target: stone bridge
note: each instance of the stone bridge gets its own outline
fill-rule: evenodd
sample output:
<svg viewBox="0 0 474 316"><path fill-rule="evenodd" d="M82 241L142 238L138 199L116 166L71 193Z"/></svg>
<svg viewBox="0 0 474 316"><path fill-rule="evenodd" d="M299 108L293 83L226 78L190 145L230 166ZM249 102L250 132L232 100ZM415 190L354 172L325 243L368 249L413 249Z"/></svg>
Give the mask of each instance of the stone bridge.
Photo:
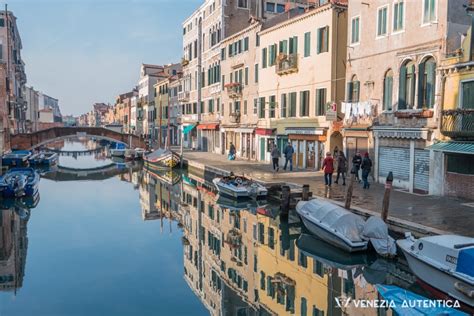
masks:
<svg viewBox="0 0 474 316"><path fill-rule="evenodd" d="M101 127L55 127L39 131L32 133L11 135L11 149L24 150L33 149L44 145L50 142L60 139L64 139L72 137L94 137L98 139L103 139L116 142L125 143L128 147L137 148L135 147L145 148L145 140L133 134L125 134Z"/></svg>

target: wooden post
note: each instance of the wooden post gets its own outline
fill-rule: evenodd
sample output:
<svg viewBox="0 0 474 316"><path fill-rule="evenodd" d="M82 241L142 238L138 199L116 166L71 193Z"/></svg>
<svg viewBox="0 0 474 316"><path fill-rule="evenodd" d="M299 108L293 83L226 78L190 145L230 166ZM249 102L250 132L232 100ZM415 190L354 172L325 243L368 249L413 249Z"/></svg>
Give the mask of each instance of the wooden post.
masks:
<svg viewBox="0 0 474 316"><path fill-rule="evenodd" d="M308 201L309 199L309 188L310 188L308 184L304 184L306 185L303 185L302 190L302 200L304 201Z"/></svg>
<svg viewBox="0 0 474 316"><path fill-rule="evenodd" d="M345 205L344 207L349 210L351 205L352 196L353 190L353 186L355 181L356 175L356 170L353 168L351 172L351 176L349 182L349 184L346 191L345 201Z"/></svg>
<svg viewBox="0 0 474 316"><path fill-rule="evenodd" d="M282 216L283 215L287 215L289 212L290 205L291 191L290 187L286 185L284 185L283 187L282 185L282 191L281 208L280 208Z"/></svg>
<svg viewBox="0 0 474 316"><path fill-rule="evenodd" d="M381 216L384 222L387 222L389 206L391 189L392 189L393 177L393 173L391 172L390 171L386 179L385 190L383 200L382 211Z"/></svg>

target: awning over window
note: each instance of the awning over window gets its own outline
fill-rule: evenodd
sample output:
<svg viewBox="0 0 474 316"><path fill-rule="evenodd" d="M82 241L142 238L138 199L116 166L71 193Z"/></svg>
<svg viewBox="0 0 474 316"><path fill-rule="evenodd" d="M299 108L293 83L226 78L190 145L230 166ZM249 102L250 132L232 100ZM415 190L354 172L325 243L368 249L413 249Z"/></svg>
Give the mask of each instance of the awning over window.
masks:
<svg viewBox="0 0 474 316"><path fill-rule="evenodd" d="M448 142L440 142L425 148L428 150L438 151L452 153L474 155L474 142L457 142L452 141Z"/></svg>
<svg viewBox="0 0 474 316"><path fill-rule="evenodd" d="M257 128L255 131L256 134L259 135L264 135L268 136L273 135L274 129Z"/></svg>
<svg viewBox="0 0 474 316"><path fill-rule="evenodd" d="M198 129L203 130L215 130L219 128L219 124L217 123L212 123L210 124L202 124L198 125Z"/></svg>
<svg viewBox="0 0 474 316"><path fill-rule="evenodd" d="M194 124L186 126L183 129L183 134L187 134L191 132L192 130L196 125Z"/></svg>

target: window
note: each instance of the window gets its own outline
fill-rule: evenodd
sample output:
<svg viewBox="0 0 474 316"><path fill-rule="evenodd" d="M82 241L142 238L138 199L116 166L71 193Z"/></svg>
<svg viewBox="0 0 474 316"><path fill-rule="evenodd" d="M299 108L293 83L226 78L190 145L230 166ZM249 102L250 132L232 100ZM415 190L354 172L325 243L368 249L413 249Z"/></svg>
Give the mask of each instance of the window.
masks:
<svg viewBox="0 0 474 316"><path fill-rule="evenodd" d="M418 75L419 73L418 88L418 108L433 108L435 99L436 70L436 61L431 57L419 64Z"/></svg>
<svg viewBox="0 0 474 316"><path fill-rule="evenodd" d="M241 8L248 8L248 0L238 0L238 7Z"/></svg>
<svg viewBox="0 0 474 316"><path fill-rule="evenodd" d="M265 118L265 97L260 97L259 106L259 118Z"/></svg>
<svg viewBox="0 0 474 316"><path fill-rule="evenodd" d="M382 36L387 35L387 15L388 7L386 6L382 8L381 7L378 11L377 26L377 36Z"/></svg>
<svg viewBox="0 0 474 316"><path fill-rule="evenodd" d="M352 19L351 36L351 43L354 44L359 43L360 37L359 39L360 25L360 17L356 17Z"/></svg>
<svg viewBox="0 0 474 316"><path fill-rule="evenodd" d="M347 83L347 101L350 102L359 102L359 91L360 83L358 80L356 75L354 75L351 81Z"/></svg>
<svg viewBox="0 0 474 316"><path fill-rule="evenodd" d="M262 68L266 68L267 66L267 48L263 48L262 51Z"/></svg>
<svg viewBox="0 0 474 316"><path fill-rule="evenodd" d="M254 103L253 114L256 115L258 111L258 98L254 98Z"/></svg>
<svg viewBox="0 0 474 316"><path fill-rule="evenodd" d="M317 89L316 92L316 116L323 116L325 115L326 105L326 89L324 88L322 89Z"/></svg>
<svg viewBox="0 0 474 316"><path fill-rule="evenodd" d="M276 99L275 95L273 95L269 97L269 117L271 118L275 118Z"/></svg>
<svg viewBox="0 0 474 316"><path fill-rule="evenodd" d="M288 52L288 42L287 40L283 40L279 42L279 53L287 54Z"/></svg>
<svg viewBox="0 0 474 316"><path fill-rule="evenodd" d="M208 111L209 113L213 113L214 111L214 100L210 99L212 100L208 100Z"/></svg>
<svg viewBox="0 0 474 316"><path fill-rule="evenodd" d="M404 26L404 1L400 1L394 4L393 23L393 31L395 32L403 30Z"/></svg>
<svg viewBox="0 0 474 316"><path fill-rule="evenodd" d="M459 107L465 109L470 109L474 108L474 81L464 81L466 82L462 82L461 96L461 100L459 104Z"/></svg>
<svg viewBox="0 0 474 316"><path fill-rule="evenodd" d="M240 101L234 101L234 112L236 113L240 113Z"/></svg>
<svg viewBox="0 0 474 316"><path fill-rule="evenodd" d="M306 32L304 35L304 57L308 57L310 56L311 46L311 32Z"/></svg>
<svg viewBox="0 0 474 316"><path fill-rule="evenodd" d="M295 92L291 92L289 95L289 110L288 117L296 117L296 111L297 93Z"/></svg>
<svg viewBox="0 0 474 316"><path fill-rule="evenodd" d="M274 229L271 227L269 227L268 232L268 246L272 249L274 249L274 237L275 239ZM274 96L273 97L274 99Z"/></svg>
<svg viewBox="0 0 474 316"><path fill-rule="evenodd" d="M222 61L225 60L226 54L226 49L225 47L221 49L221 59Z"/></svg>
<svg viewBox="0 0 474 316"><path fill-rule="evenodd" d="M447 162L447 172L451 172L456 173L467 175L474 175L474 156L472 155L450 154L446 154Z"/></svg>
<svg viewBox="0 0 474 316"><path fill-rule="evenodd" d="M273 12L271 13L275 12L275 3L271 2L266 2L266 11L269 12Z"/></svg>
<svg viewBox="0 0 474 316"><path fill-rule="evenodd" d="M323 264L319 261L315 259L313 261L313 273L318 275L323 278L324 274Z"/></svg>
<svg viewBox="0 0 474 316"><path fill-rule="evenodd" d="M301 91L300 94L300 116L303 117L309 116L309 100L310 92L308 91Z"/></svg>
<svg viewBox="0 0 474 316"><path fill-rule="evenodd" d="M298 38L299 37L295 36L289 39L289 54L297 54Z"/></svg>
<svg viewBox="0 0 474 316"><path fill-rule="evenodd" d="M244 40L243 49L244 51L248 51L249 49L249 37L245 37Z"/></svg>
<svg viewBox="0 0 474 316"><path fill-rule="evenodd" d="M277 4L277 13L281 13L285 12L285 5L283 4Z"/></svg>
<svg viewBox="0 0 474 316"><path fill-rule="evenodd" d="M254 82L257 83L258 83L258 66L260 65L256 64L254 66L255 70L254 68Z"/></svg>
<svg viewBox="0 0 474 316"><path fill-rule="evenodd" d="M244 80L246 86L247 85L249 84L248 80L249 74L249 69L247 66L245 69L245 78L244 76L245 82Z"/></svg>
<svg viewBox="0 0 474 316"><path fill-rule="evenodd" d="M324 316L324 312L323 310L319 310L316 306L313 305L313 309L312 316Z"/></svg>
<svg viewBox="0 0 474 316"><path fill-rule="evenodd" d="M269 66L271 66L275 65L276 61L277 53L277 45L275 44L269 46Z"/></svg>
<svg viewBox="0 0 474 316"><path fill-rule="evenodd" d="M319 28L318 31L317 52L318 54L326 52L328 52L328 48L329 30L329 26L325 26L327 27Z"/></svg>
<svg viewBox="0 0 474 316"><path fill-rule="evenodd" d="M392 111L392 104L393 84L393 73L390 69L385 75L384 79L383 96L383 110L388 111Z"/></svg>
<svg viewBox="0 0 474 316"><path fill-rule="evenodd" d="M423 0L423 23L429 23L435 21L436 21L436 0Z"/></svg>
<svg viewBox="0 0 474 316"><path fill-rule="evenodd" d="M247 100L245 100L244 103L243 114L246 115L247 113Z"/></svg>
<svg viewBox="0 0 474 316"><path fill-rule="evenodd" d="M285 118L287 115L287 94L282 94L281 97L281 112L280 116L281 118Z"/></svg>
<svg viewBox="0 0 474 316"><path fill-rule="evenodd" d="M302 297L301 300L301 316L307 316L307 302L306 298Z"/></svg>
<svg viewBox="0 0 474 316"><path fill-rule="evenodd" d="M403 65L400 69L399 88L399 95L398 108L399 110L406 109L410 109L414 107L415 99L415 87L416 81L415 66L414 62L410 61Z"/></svg>

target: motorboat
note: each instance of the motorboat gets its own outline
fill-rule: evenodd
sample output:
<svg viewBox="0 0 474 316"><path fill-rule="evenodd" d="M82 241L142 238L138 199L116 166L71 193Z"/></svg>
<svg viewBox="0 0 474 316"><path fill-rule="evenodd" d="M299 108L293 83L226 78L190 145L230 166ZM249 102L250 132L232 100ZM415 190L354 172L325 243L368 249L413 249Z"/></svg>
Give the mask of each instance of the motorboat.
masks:
<svg viewBox="0 0 474 316"><path fill-rule="evenodd" d="M40 153L36 153L32 155L28 158L28 160L31 166L42 166L40 165L51 166L57 164L58 160L58 154L53 152L42 152Z"/></svg>
<svg viewBox="0 0 474 316"><path fill-rule="evenodd" d="M115 143L115 145L114 147L110 149L110 155L113 157L125 157L126 148L125 144L121 143Z"/></svg>
<svg viewBox="0 0 474 316"><path fill-rule="evenodd" d="M0 180L0 190L3 197L8 198L14 197L33 196L38 190L38 185L40 180L40 176L34 169L30 168L11 168Z"/></svg>
<svg viewBox="0 0 474 316"><path fill-rule="evenodd" d="M262 185L257 182L242 176L236 176L232 175L213 179L213 182L217 189L220 195L228 196L234 198L264 198L268 195L268 190Z"/></svg>
<svg viewBox="0 0 474 316"><path fill-rule="evenodd" d="M135 153L135 158L138 159L143 159L144 156L146 152L146 150L142 148L136 148L134 149Z"/></svg>
<svg viewBox="0 0 474 316"><path fill-rule="evenodd" d="M256 213L257 208L262 204L262 200L256 201L252 199L236 199L232 198L222 195L218 194L216 199L216 203L220 208L229 210L230 211L245 211L243 210L249 211L252 213ZM264 200L263 203L267 203Z"/></svg>
<svg viewBox="0 0 474 316"><path fill-rule="evenodd" d="M180 158L178 154L168 149L160 148L143 157L145 167L146 167L152 170L156 170L171 169L177 166L180 162Z"/></svg>
<svg viewBox="0 0 474 316"><path fill-rule="evenodd" d="M390 308L398 314L396 315L424 315L428 316L435 315L444 315L461 316L468 315L451 307L445 306L442 303L435 300L431 300L425 297L394 285L376 285L377 291Z"/></svg>
<svg viewBox="0 0 474 316"><path fill-rule="evenodd" d="M474 307L474 238L467 237L456 235L441 235L424 237L417 239L412 236L411 233L406 233L405 238L397 241L398 246L404 253L410 268L419 279L442 292L462 302L470 307Z"/></svg>
<svg viewBox="0 0 474 316"><path fill-rule="evenodd" d="M32 153L28 150L17 150L6 154L2 156L2 165L5 166L25 166L28 164L28 160Z"/></svg>
<svg viewBox="0 0 474 316"><path fill-rule="evenodd" d="M369 241L378 253L385 256L391 256L396 254L396 248L394 240L388 234L388 227L380 218L372 217L365 221L362 217L351 212L331 202L318 199L313 199L309 201L300 201L296 206L296 211L301 218L306 228L313 234L327 242L348 252L366 251L368 249Z"/></svg>

